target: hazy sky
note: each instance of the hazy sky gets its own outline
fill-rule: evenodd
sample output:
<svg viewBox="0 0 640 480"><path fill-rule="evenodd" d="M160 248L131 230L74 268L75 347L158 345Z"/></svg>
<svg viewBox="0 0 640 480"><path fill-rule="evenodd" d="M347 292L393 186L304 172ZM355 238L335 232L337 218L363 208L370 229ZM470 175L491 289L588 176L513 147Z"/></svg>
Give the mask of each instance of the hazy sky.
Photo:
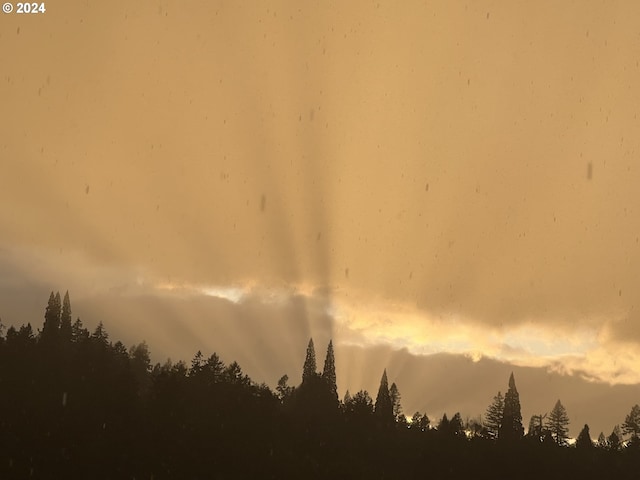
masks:
<svg viewBox="0 0 640 480"><path fill-rule="evenodd" d="M480 414L515 369L525 417L550 410L559 396L568 410L574 434L588 421L594 434L620 424L640 394L640 136L640 39L638 2L346 2L170 1L148 2L48 2L46 14L0 16L0 317L5 324L41 323L49 290L70 290L74 312L90 327L102 319L113 338L149 342L155 359L189 359L197 349L238 360L254 380L274 384L286 372L297 383L309 335L315 338L321 365L328 338L336 342L339 391L368 388L374 395L383 367L398 384L407 412Z"/></svg>

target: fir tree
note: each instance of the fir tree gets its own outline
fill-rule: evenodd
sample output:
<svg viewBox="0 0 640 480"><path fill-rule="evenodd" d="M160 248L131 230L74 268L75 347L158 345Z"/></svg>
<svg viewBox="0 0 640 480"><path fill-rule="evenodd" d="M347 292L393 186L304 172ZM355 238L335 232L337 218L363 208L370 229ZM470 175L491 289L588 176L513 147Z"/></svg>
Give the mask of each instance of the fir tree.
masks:
<svg viewBox="0 0 640 480"><path fill-rule="evenodd" d="M60 324L61 310L61 301L59 291L54 295L53 291L52 291L49 298L48 304L45 311L45 320L43 325L42 338L46 341L58 338Z"/></svg>
<svg viewBox="0 0 640 480"><path fill-rule="evenodd" d="M317 375L316 370L316 360L313 339L310 339L307 349L306 354L303 370L302 383L306 383Z"/></svg>
<svg viewBox="0 0 640 480"><path fill-rule="evenodd" d="M616 425L610 435L607 439L607 446L609 450L614 451L619 451L622 447L621 443L622 435L619 425Z"/></svg>
<svg viewBox="0 0 640 480"><path fill-rule="evenodd" d="M586 423L578 436L576 440L576 448L581 449L589 449L594 446L589 432L589 427Z"/></svg>
<svg viewBox="0 0 640 480"><path fill-rule="evenodd" d="M568 431L569 419L565 408L561 403L559 399L556 403L547 420L547 428L551 433L556 443L561 446L566 445L568 437Z"/></svg>
<svg viewBox="0 0 640 480"><path fill-rule="evenodd" d="M288 385L288 375L284 374L278 381L276 389L278 397L281 402L286 402L291 396L294 390L294 388Z"/></svg>
<svg viewBox="0 0 640 480"><path fill-rule="evenodd" d="M504 408L504 397L499 390L496 396L494 396L492 402L487 409L486 412L484 425L487 429L489 433L493 438L497 438L503 420Z"/></svg>
<svg viewBox="0 0 640 480"><path fill-rule="evenodd" d="M68 290L65 294L63 301L62 306L60 321L60 336L63 341L70 341L72 337L72 331L71 308L69 295Z"/></svg>
<svg viewBox="0 0 640 480"><path fill-rule="evenodd" d="M400 401L401 399L401 395L395 382L393 382L389 390L390 398L391 398L393 415L396 421L401 421L401 419L405 419Z"/></svg>
<svg viewBox="0 0 640 480"><path fill-rule="evenodd" d="M632 407L631 412L627 415L623 424L622 425L622 432L625 434L630 434L633 441L636 441L640 436L640 406L637 404Z"/></svg>
<svg viewBox="0 0 640 480"><path fill-rule="evenodd" d="M393 423L393 407L389 390L386 369L385 369L382 376L375 404L375 415L384 423Z"/></svg>
<svg viewBox="0 0 640 480"><path fill-rule="evenodd" d="M520 407L519 395L516 386L513 373L511 373L509 380L509 388L504 398L504 408L502 422L499 431L499 439L507 441L511 441L521 439L524 433L524 429L522 424L521 405Z"/></svg>
<svg viewBox="0 0 640 480"><path fill-rule="evenodd" d="M332 342L330 339L327 350L322 377L330 388L330 390L337 400L337 392L336 374L335 367L335 363L334 352Z"/></svg>
<svg viewBox="0 0 640 480"><path fill-rule="evenodd" d="M444 412L443 416L439 422L437 428L437 430L439 434L448 435L450 430L449 425L449 420L446 414Z"/></svg>
<svg viewBox="0 0 640 480"><path fill-rule="evenodd" d="M458 411L451 419L449 422L449 433L454 436L460 437L464 437L464 427L463 423L462 418Z"/></svg>

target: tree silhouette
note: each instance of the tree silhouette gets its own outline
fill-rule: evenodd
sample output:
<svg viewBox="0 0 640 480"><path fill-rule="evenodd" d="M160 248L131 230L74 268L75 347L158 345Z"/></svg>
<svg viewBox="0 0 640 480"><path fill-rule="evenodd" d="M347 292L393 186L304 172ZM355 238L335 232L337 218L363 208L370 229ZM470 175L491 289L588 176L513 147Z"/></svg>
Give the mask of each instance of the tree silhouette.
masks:
<svg viewBox="0 0 640 480"><path fill-rule="evenodd" d="M393 412L393 406L389 390L386 370L385 368L382 375L375 403L375 415L383 424L387 425L393 423L394 419Z"/></svg>
<svg viewBox="0 0 640 480"><path fill-rule="evenodd" d="M497 438L500 428L502 424L505 405L504 397L499 390L497 395L493 397L493 401L489 406L486 411L484 424L492 438Z"/></svg>
<svg viewBox="0 0 640 480"><path fill-rule="evenodd" d="M513 373L511 373L509 380L509 387L504 399L504 408L502 422L499 431L499 439L505 441L511 441L521 439L524 433L524 429L522 425L522 417L518 391L517 390Z"/></svg>
<svg viewBox="0 0 640 480"><path fill-rule="evenodd" d="M527 433L527 437L540 442L544 441L545 438L548 432L544 425L544 421L547 416L546 412L545 414L533 415L531 416Z"/></svg>
<svg viewBox="0 0 640 480"><path fill-rule="evenodd" d="M282 403L287 401L291 396L295 388L288 385L288 381L289 377L285 373L278 381L276 389L278 397Z"/></svg>
<svg viewBox="0 0 640 480"><path fill-rule="evenodd" d="M568 437L568 431L569 419L565 407L562 405L560 399L556 403L547 420L547 427L556 443L561 446L566 445Z"/></svg>
<svg viewBox="0 0 640 480"><path fill-rule="evenodd" d="M446 413L444 413L437 426L437 432L442 435L449 435L450 430L449 425L450 427L450 422L448 418Z"/></svg>
<svg viewBox="0 0 640 480"><path fill-rule="evenodd" d="M374 413L374 407L372 399L366 390L361 390L352 396L346 394L344 401L344 408L346 420L354 425L357 429L361 430L368 427L370 421L373 417Z"/></svg>
<svg viewBox="0 0 640 480"><path fill-rule="evenodd" d="M324 364L324 368L322 373L322 377L327 384L330 390L334 395L336 399L338 398L335 365L335 361L332 341L330 339L328 346Z"/></svg>
<svg viewBox="0 0 640 480"><path fill-rule="evenodd" d="M79 319L71 325L70 341L63 341L63 323L70 325L71 309L67 294L57 314L59 295L51 294L45 313L46 327L36 336L30 324L0 328L0 478L272 478L424 478L426 464L432 478L607 478L637 478L638 456L629 448L623 448L622 432L617 425L607 440L601 433L594 449L586 424L576 439L576 448L546 448L557 444L566 445L568 418L560 400L543 426L544 415L533 415L526 441L515 444L495 443L474 419L464 425L459 412L449 419L444 413L436 430L430 430L428 415L416 412L408 425L402 411L398 386L389 385L384 371L375 404L364 389L352 396L346 391L342 408L338 407L332 342L328 347L322 376L316 373L312 341L302 370L308 373L299 388L289 387L286 374L279 380L274 393L267 385L255 383L234 361L226 365L215 352L207 358L199 350L189 365L182 361L151 365L149 348L144 342L127 348L121 341L111 340L103 323L90 334ZM486 424L497 431L500 440L522 436L519 397L512 374L507 395L497 394L487 412ZM640 407L634 405L623 426L631 441L626 447L635 445Z"/></svg>
<svg viewBox="0 0 640 480"><path fill-rule="evenodd" d="M71 314L72 316L70 300L68 291L66 291L63 300L61 313L60 320L60 337L63 342L67 342L71 341L72 335L72 323Z"/></svg>
<svg viewBox="0 0 640 480"><path fill-rule="evenodd" d="M622 442L622 434L619 425L616 425L611 433L607 439L607 446L609 450L614 452L619 451L622 447L621 440Z"/></svg>
<svg viewBox="0 0 640 480"><path fill-rule="evenodd" d="M303 370L302 382L303 384L307 382L312 378L317 377L316 369L317 371L316 363L316 359L314 345L312 337L308 344Z"/></svg>
<svg viewBox="0 0 640 480"><path fill-rule="evenodd" d="M622 432L625 434L630 434L632 441L637 441L640 436L640 406L637 404L632 407L630 413L626 417L624 422L622 425Z"/></svg>
<svg viewBox="0 0 640 480"><path fill-rule="evenodd" d="M430 420L426 413L422 414L417 410L412 417L409 426L410 429L424 432L428 429L430 424Z"/></svg>
<svg viewBox="0 0 640 480"><path fill-rule="evenodd" d="M586 423L583 428L579 434L576 440L576 448L581 449L590 449L594 446L589 431L589 427Z"/></svg>
<svg viewBox="0 0 640 480"><path fill-rule="evenodd" d="M456 412L449 422L449 431L452 436L461 437L465 436L464 430L464 426L462 418L459 412Z"/></svg>
<svg viewBox="0 0 640 480"><path fill-rule="evenodd" d="M395 382L393 382L389 390L389 393L392 405L393 414L395 421L403 425L406 425L406 417L404 416L401 404L401 395L397 386Z"/></svg>
<svg viewBox="0 0 640 480"><path fill-rule="evenodd" d="M51 341L55 341L58 337L60 325L61 309L61 301L59 291L54 295L52 290L45 312L45 318L42 333L42 339L47 342Z"/></svg>

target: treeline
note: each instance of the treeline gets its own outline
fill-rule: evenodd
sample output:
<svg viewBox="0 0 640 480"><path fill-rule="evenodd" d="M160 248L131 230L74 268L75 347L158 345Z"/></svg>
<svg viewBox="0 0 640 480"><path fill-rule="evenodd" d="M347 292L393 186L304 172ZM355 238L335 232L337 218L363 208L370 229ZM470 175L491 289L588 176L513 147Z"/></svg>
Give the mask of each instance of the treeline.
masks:
<svg viewBox="0 0 640 480"><path fill-rule="evenodd" d="M309 341L300 384L292 386L285 374L274 389L251 380L236 362L226 363L215 354L196 353L192 361L152 365L146 343L126 348L120 341L111 341L102 323L91 333L78 318L73 322L69 295L50 294L42 330L35 333L29 323L18 328L0 326L0 478L164 479L285 478L548 478L578 477L635 478L640 464L640 407L634 406L621 428L593 443L586 425L573 447L568 445L568 416L559 400L550 414L533 416L525 435L520 412L520 400L512 374L506 395L497 392L483 420L463 420L459 413L443 417L434 425L425 413L415 412L409 420L402 408L400 389L383 373L375 399L364 390L338 398L333 345L329 342L322 371L318 371L313 340Z"/></svg>

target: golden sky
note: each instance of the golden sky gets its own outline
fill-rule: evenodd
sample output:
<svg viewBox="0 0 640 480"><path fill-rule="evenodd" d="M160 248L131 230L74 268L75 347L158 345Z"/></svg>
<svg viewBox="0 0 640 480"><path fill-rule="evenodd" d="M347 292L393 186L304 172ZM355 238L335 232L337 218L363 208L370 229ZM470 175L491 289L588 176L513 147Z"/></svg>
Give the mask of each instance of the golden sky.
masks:
<svg viewBox="0 0 640 480"><path fill-rule="evenodd" d="M252 377L274 383L283 372L294 378L309 335L317 337L320 353L331 336L346 355L337 364L345 379L339 389L374 388L381 372L362 373L379 348L387 349L386 361L407 354L414 361L448 353L505 365L470 415L482 412L498 389L504 390L512 366L604 384L640 384L640 242L640 118L640 5L636 2L382 2L215 1L111 2L47 2L46 14L0 16L0 296L0 316L5 323L22 323L24 312L35 312L38 325L48 290L69 288L78 313L91 325L102 317L113 333L136 342L145 337L157 355L187 359L198 347L218 351L233 345L226 358L245 358ZM417 385L405 385L405 400L423 410L455 408L454 404L431 407ZM634 400L617 412L621 422ZM544 399L550 410L557 394ZM17 300L31 304L20 311Z"/></svg>

